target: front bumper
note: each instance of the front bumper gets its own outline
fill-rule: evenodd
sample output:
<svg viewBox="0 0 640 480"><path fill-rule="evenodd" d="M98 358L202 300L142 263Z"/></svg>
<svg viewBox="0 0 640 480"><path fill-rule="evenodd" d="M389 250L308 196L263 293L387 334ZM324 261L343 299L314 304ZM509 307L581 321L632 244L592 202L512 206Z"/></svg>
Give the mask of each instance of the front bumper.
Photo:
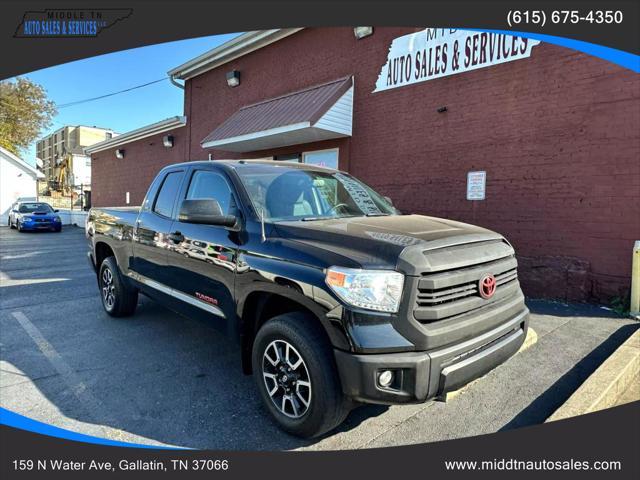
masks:
<svg viewBox="0 0 640 480"><path fill-rule="evenodd" d="M408 352L373 354L354 354L338 350L334 350L343 390L348 397L360 402L388 404L420 403L458 388L485 374L515 354L523 343L527 333L529 310L525 308L515 316L495 328L469 340L439 349L425 352ZM377 380L379 373L384 370L393 370L394 380L390 387L385 388L379 385Z"/></svg>
<svg viewBox="0 0 640 480"><path fill-rule="evenodd" d="M39 222L35 221L31 222L25 222L23 221L19 223L22 230L34 231L43 230L56 230L62 228L62 223L53 221Z"/></svg>

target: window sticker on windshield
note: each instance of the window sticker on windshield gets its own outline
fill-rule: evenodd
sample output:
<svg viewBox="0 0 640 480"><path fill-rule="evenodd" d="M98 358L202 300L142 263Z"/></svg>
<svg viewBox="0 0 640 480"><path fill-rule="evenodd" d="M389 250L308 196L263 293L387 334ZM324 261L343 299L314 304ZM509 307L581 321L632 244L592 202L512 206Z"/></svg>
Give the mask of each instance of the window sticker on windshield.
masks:
<svg viewBox="0 0 640 480"><path fill-rule="evenodd" d="M382 213L373 200L365 188L358 182L343 174L337 173L334 176L339 180L350 195L356 204L362 211L365 215L374 214L380 214Z"/></svg>

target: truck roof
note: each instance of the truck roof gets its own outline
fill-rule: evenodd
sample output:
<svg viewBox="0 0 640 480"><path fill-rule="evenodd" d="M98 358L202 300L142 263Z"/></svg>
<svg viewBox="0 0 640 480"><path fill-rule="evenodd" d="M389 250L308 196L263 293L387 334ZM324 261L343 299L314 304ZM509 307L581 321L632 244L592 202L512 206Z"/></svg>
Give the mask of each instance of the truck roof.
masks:
<svg viewBox="0 0 640 480"><path fill-rule="evenodd" d="M291 162L260 159L243 159L239 160L227 159L222 159L220 160L201 160L184 162L171 165L171 167L179 165L181 166L208 165L214 164L224 166L233 169L239 169L246 168L257 165L273 166L275 168L279 168L283 167L301 169L314 171L335 172L339 170L303 163L295 163Z"/></svg>

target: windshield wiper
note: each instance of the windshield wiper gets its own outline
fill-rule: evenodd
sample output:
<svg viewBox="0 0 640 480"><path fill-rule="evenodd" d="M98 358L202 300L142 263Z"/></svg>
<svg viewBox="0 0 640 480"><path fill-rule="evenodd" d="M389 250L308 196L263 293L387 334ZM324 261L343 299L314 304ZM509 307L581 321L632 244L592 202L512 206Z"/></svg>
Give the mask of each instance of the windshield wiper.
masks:
<svg viewBox="0 0 640 480"><path fill-rule="evenodd" d="M315 216L305 217L298 219L301 221L312 221L327 220L348 218L361 217L368 217L389 216L393 214L388 213L381 212L377 213L365 213L348 215L326 216Z"/></svg>

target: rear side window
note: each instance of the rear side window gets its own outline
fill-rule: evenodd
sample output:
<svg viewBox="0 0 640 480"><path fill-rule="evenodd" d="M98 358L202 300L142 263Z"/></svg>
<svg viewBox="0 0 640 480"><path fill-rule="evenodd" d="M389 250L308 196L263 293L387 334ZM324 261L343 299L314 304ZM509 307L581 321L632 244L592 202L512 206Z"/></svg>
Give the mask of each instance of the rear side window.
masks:
<svg viewBox="0 0 640 480"><path fill-rule="evenodd" d="M154 205L153 211L163 216L168 217L172 217L173 206L179 190L183 173L181 171L168 173L161 186Z"/></svg>
<svg viewBox="0 0 640 480"><path fill-rule="evenodd" d="M229 186L226 180L219 174L212 171L202 170L194 172L187 194L187 199L216 199L220 205L223 215L229 214L229 211L235 209L232 194Z"/></svg>

